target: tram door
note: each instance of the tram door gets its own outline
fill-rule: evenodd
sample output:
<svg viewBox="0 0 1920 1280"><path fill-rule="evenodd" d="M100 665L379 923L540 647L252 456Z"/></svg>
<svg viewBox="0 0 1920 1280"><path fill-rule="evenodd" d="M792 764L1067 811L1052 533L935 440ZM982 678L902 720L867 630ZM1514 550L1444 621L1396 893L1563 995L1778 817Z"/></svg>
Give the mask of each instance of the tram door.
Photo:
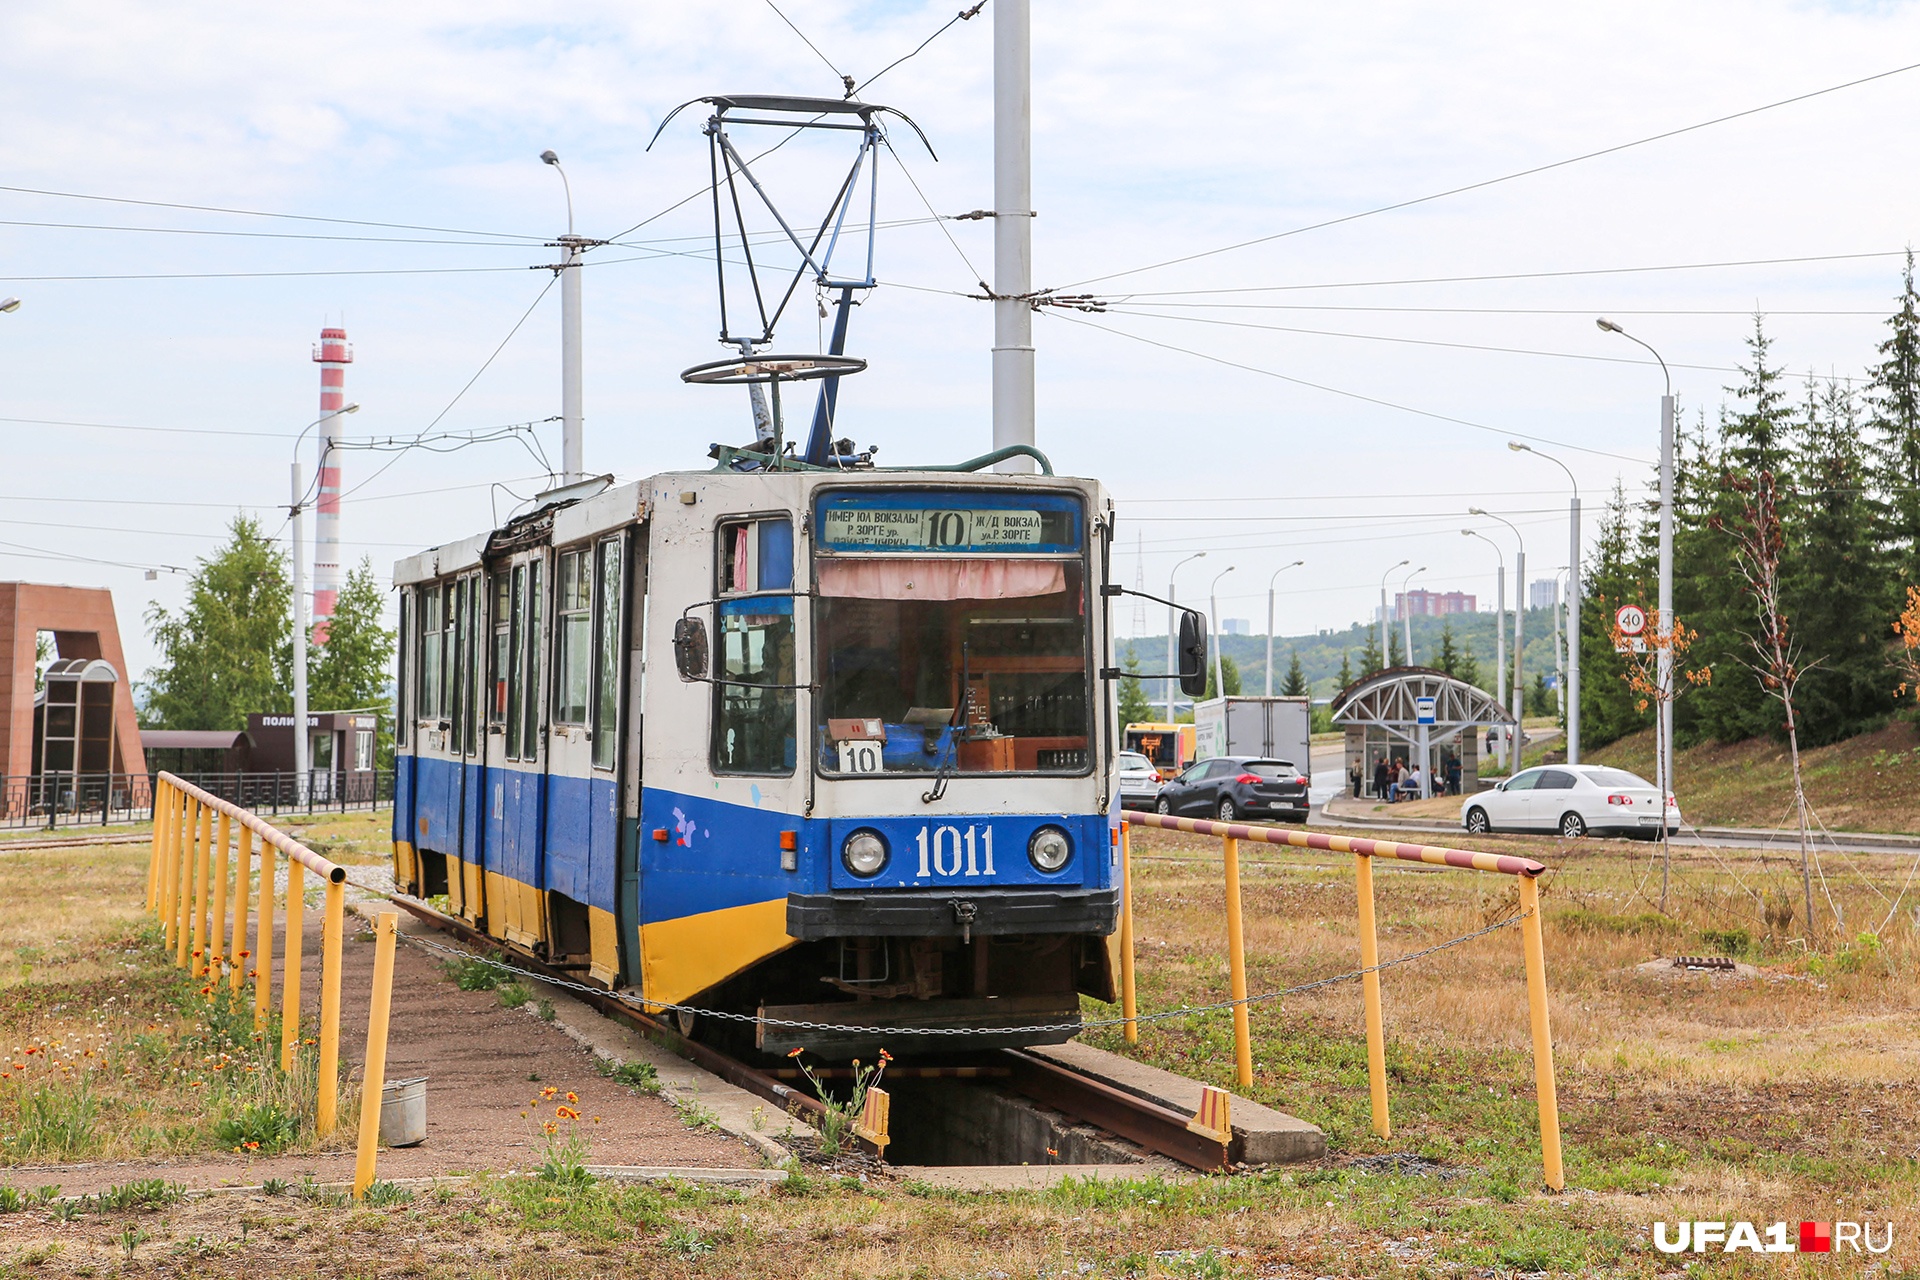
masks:
<svg viewBox="0 0 1920 1280"><path fill-rule="evenodd" d="M618 973L613 897L619 797L616 781L622 632L623 538L617 534L558 549L554 554L550 721L545 737L544 866L550 955L590 959L595 976L610 982Z"/></svg>
<svg viewBox="0 0 1920 1280"><path fill-rule="evenodd" d="M490 579L491 681L481 802L486 926L490 934L529 947L543 941L546 933L541 900L544 883L541 852L546 757L545 635L548 612L545 547L496 561Z"/></svg>
<svg viewBox="0 0 1920 1280"><path fill-rule="evenodd" d="M486 637L487 577L483 574L468 574L456 583L454 661L455 687L450 748L458 762L458 786L453 796L458 822L458 844L455 850L460 860L460 874L449 876L447 891L455 913L478 919L484 899L481 867L483 836L479 821L481 810L481 766L484 737L487 662ZM466 910L470 883L473 910Z"/></svg>

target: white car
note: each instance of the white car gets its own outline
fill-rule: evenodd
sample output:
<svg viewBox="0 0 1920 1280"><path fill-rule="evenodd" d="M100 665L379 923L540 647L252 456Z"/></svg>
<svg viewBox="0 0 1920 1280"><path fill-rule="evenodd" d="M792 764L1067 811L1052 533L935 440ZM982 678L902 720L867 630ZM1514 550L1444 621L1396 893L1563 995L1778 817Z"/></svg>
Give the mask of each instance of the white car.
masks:
<svg viewBox="0 0 1920 1280"><path fill-rule="evenodd" d="M1660 795L1652 783L1623 770L1601 766L1561 764L1525 770L1489 791L1478 792L1462 801L1462 828L1471 833L1499 831L1551 831L1570 839L1591 833L1657 836L1662 821ZM1682 821L1676 800L1670 795L1665 798L1665 819L1669 834L1677 832Z"/></svg>
<svg viewBox="0 0 1920 1280"><path fill-rule="evenodd" d="M1141 753L1122 751L1118 758L1119 788L1122 807L1152 808L1159 793L1162 777L1148 757Z"/></svg>

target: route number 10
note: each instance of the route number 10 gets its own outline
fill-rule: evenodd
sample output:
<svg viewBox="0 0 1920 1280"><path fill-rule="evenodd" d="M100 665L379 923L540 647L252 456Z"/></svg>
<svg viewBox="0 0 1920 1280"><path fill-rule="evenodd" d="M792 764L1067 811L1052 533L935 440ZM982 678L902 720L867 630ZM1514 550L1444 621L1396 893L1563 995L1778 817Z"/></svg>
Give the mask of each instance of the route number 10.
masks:
<svg viewBox="0 0 1920 1280"><path fill-rule="evenodd" d="M992 826L979 828L969 825L963 834L956 826L942 826L930 833L924 826L918 833L919 864L917 878L927 878L934 874L949 877L962 874L962 851L964 847L964 876L995 876ZM984 854L984 869L979 861Z"/></svg>

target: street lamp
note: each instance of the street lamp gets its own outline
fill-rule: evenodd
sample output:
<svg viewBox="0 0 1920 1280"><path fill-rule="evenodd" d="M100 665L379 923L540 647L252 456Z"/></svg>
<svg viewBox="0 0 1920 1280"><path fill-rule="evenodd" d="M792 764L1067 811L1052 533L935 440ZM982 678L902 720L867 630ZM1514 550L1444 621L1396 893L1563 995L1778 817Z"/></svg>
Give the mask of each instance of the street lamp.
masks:
<svg viewBox="0 0 1920 1280"><path fill-rule="evenodd" d="M1523 656L1526 579L1524 541L1517 527L1511 522L1478 507L1469 508L1469 514L1492 519L1506 526L1515 535L1517 546L1515 575L1516 597L1514 610L1515 620L1511 695L1511 711L1515 722L1513 731L1509 736L1509 775L1517 771L1520 759L1520 741L1524 736L1520 729L1524 710Z"/></svg>
<svg viewBox="0 0 1920 1280"><path fill-rule="evenodd" d="M1505 576L1504 553L1496 542L1477 530L1464 527L1461 531L1464 536L1477 538L1494 548L1498 559L1497 583L1496 630L1496 704L1506 705L1505 614Z"/></svg>
<svg viewBox="0 0 1920 1280"><path fill-rule="evenodd" d="M294 758L296 777L296 803L305 803L310 785L307 691L307 652L310 638L309 601L307 597L305 529L306 491L299 455L306 432L334 417L358 412L360 405L353 403L323 415L306 425L297 436L291 468L291 498L290 514L293 532L293 718ZM323 447L320 467L325 468L326 451Z"/></svg>
<svg viewBox="0 0 1920 1280"><path fill-rule="evenodd" d="M1273 697L1273 636L1275 624L1275 595L1274 582L1280 574L1291 568L1303 565L1304 560L1297 560L1275 570L1269 579L1268 597L1266 675L1266 696Z"/></svg>
<svg viewBox="0 0 1920 1280"><path fill-rule="evenodd" d="M1170 572L1167 599L1169 603L1166 671L1170 674L1163 684L1166 723L1174 722L1174 693L1175 685L1173 676L1179 669L1176 665L1176 633L1177 629L1175 579L1179 568L1192 561L1206 556L1206 551L1200 551L1178 561Z"/></svg>
<svg viewBox="0 0 1920 1280"><path fill-rule="evenodd" d="M1427 566L1422 566L1409 572L1403 582L1401 595L1405 645L1403 655L1406 665L1410 666L1414 665L1411 632L1411 605L1408 599L1408 591L1412 578L1427 570Z"/></svg>
<svg viewBox="0 0 1920 1280"><path fill-rule="evenodd" d="M1508 443L1510 450L1534 454L1559 466L1567 475L1573 490L1569 510L1569 560L1565 604L1567 637L1566 678L1566 736L1568 764L1580 764L1580 700L1581 678L1580 658L1581 576L1581 501L1577 479L1569 467L1559 458L1542 452L1530 445L1516 441Z"/></svg>
<svg viewBox="0 0 1920 1280"><path fill-rule="evenodd" d="M1665 390L1661 404L1658 528L1658 570L1657 677L1661 694L1658 711L1661 721L1659 758L1657 762L1659 788L1663 797L1673 789L1672 653L1670 640L1673 620L1672 586L1673 566L1673 504L1676 406L1672 391L1670 371L1656 349L1603 316L1595 320L1600 330L1624 336L1650 352L1662 368Z"/></svg>
<svg viewBox="0 0 1920 1280"><path fill-rule="evenodd" d="M1380 658L1383 670L1387 665L1390 648L1389 635L1389 613L1387 607L1386 582L1392 572L1411 563L1411 559L1405 559L1389 567L1383 574L1380 587Z"/></svg>
<svg viewBox="0 0 1920 1280"><path fill-rule="evenodd" d="M0 300L0 313L11 313L18 310L22 302L18 297L10 296Z"/></svg>
<svg viewBox="0 0 1920 1280"><path fill-rule="evenodd" d="M1226 694L1222 672L1222 661L1220 651L1220 630L1216 591L1218 582L1236 569L1232 564L1215 576L1209 588L1209 604L1213 630L1214 688L1216 697L1224 698Z"/></svg>

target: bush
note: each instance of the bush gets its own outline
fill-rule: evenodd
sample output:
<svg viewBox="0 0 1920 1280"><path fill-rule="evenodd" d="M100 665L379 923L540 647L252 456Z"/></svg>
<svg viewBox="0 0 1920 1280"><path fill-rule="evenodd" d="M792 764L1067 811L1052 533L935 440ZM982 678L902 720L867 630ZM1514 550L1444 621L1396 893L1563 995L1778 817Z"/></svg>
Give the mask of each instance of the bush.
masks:
<svg viewBox="0 0 1920 1280"><path fill-rule="evenodd" d="M471 991L493 990L498 987L507 979L501 970L476 957L462 957L444 962L443 967L447 975L460 990Z"/></svg>
<svg viewBox="0 0 1920 1280"><path fill-rule="evenodd" d="M300 1119L270 1100L243 1107L218 1122L215 1129L216 1136L223 1146L255 1154L265 1155L278 1154L297 1139L301 1126Z"/></svg>
<svg viewBox="0 0 1920 1280"><path fill-rule="evenodd" d="M1701 935L1703 943L1722 955L1738 958L1748 955L1752 947L1751 933L1745 929L1730 929L1728 930L1706 930Z"/></svg>
<svg viewBox="0 0 1920 1280"><path fill-rule="evenodd" d="M517 982L508 982L497 986L497 997L500 1004L507 1009L518 1009L527 1004L532 997L531 990Z"/></svg>
<svg viewBox="0 0 1920 1280"><path fill-rule="evenodd" d="M615 1063L607 1059L599 1059L598 1064L601 1074L622 1084L649 1094L657 1094L661 1088L655 1064L648 1062L637 1062Z"/></svg>

